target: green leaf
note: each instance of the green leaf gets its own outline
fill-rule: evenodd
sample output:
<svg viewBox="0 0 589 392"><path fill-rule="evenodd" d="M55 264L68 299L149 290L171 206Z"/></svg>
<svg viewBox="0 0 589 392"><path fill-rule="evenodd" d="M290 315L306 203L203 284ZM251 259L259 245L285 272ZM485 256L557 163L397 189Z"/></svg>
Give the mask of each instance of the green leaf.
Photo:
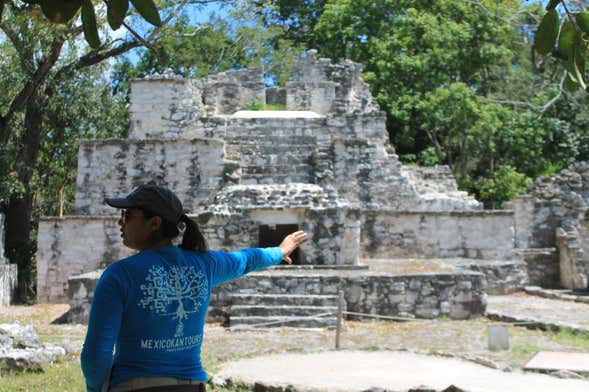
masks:
<svg viewBox="0 0 589 392"><path fill-rule="evenodd" d="M560 33L558 41L558 51L560 55L567 59L571 59L573 54L573 44L575 36L575 29L574 24L568 20L563 23Z"/></svg>
<svg viewBox="0 0 589 392"><path fill-rule="evenodd" d="M97 49L101 45L96 22L96 18L94 8L91 0L84 0L82 6L82 10L81 15L84 33L86 40L93 49Z"/></svg>
<svg viewBox="0 0 589 392"><path fill-rule="evenodd" d="M546 13L541 22L536 32L535 37L534 47L537 52L542 55L545 55L551 51L555 44L558 35L559 25L559 18L557 13L554 9Z"/></svg>
<svg viewBox="0 0 589 392"><path fill-rule="evenodd" d="M575 19L579 28L584 32L584 33L589 34L589 12L580 12L576 14L575 15Z"/></svg>
<svg viewBox="0 0 589 392"><path fill-rule="evenodd" d="M554 10L556 7L562 0L550 0L546 7L546 10Z"/></svg>
<svg viewBox="0 0 589 392"><path fill-rule="evenodd" d="M585 76L585 64L586 48L584 43L580 31L574 36L574 41L571 48L571 55L564 63L569 78L576 83L580 85L581 88L586 89Z"/></svg>
<svg viewBox="0 0 589 392"><path fill-rule="evenodd" d="M162 24L157 7L152 0L130 0L133 5L139 13L145 20L154 25L159 27Z"/></svg>
<svg viewBox="0 0 589 392"><path fill-rule="evenodd" d="M587 49L580 32L575 36L574 50L573 53L575 67L574 68L575 72L576 80L580 85L583 89L586 89L585 76L586 63L585 59L587 54Z"/></svg>
<svg viewBox="0 0 589 392"><path fill-rule="evenodd" d="M43 13L48 19L55 23L66 23L70 21L76 14L80 8L82 4L82 0L41 0L40 2Z"/></svg>
<svg viewBox="0 0 589 392"><path fill-rule="evenodd" d="M570 79L570 74L569 76L568 72L564 83L564 89L567 91L572 92L576 91L579 87L579 84L575 82L571 77Z"/></svg>
<svg viewBox="0 0 589 392"><path fill-rule="evenodd" d="M3 13L5 2L5 0L0 0L0 22L2 19Z"/></svg>
<svg viewBox="0 0 589 392"><path fill-rule="evenodd" d="M109 24L113 30L117 30L122 24L126 15L128 10L129 4L128 0L111 0L108 4L107 13L107 18Z"/></svg>

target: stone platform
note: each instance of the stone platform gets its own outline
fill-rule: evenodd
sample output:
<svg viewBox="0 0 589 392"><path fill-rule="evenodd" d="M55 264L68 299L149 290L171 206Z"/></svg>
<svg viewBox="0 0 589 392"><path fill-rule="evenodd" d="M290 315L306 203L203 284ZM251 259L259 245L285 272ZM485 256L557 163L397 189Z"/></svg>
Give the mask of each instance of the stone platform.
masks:
<svg viewBox="0 0 589 392"><path fill-rule="evenodd" d="M486 310L486 294L505 294L520 290L526 283L525 263L517 261L458 259L364 259L360 265L334 267L307 265L290 266L282 265L264 271L256 272L213 289L209 315L231 327L245 327L258 324L262 327L325 327L334 326L338 291L343 290L347 310L353 312L412 318L424 318L429 319L444 316L454 319L466 319L483 315ZM84 306L91 300L100 270L69 278L69 295L72 308Z"/></svg>
<svg viewBox="0 0 589 392"><path fill-rule="evenodd" d="M485 260L465 258L433 258L429 259L409 258L396 258L394 259L363 259L362 263L372 271L396 275L407 275L425 273L425 274L438 273L448 273L464 271L480 272L486 277L486 293L495 295L502 294L506 294L522 290L528 280L527 270L525 262L516 260Z"/></svg>

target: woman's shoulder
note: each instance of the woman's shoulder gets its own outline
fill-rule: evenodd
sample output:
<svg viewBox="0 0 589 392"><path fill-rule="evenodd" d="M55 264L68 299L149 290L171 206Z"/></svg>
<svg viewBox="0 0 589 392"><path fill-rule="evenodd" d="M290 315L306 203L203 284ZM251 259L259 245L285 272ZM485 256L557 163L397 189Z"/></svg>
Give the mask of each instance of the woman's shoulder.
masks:
<svg viewBox="0 0 589 392"><path fill-rule="evenodd" d="M185 258L186 259L194 261L205 261L210 258L215 256L213 256L216 251L212 250L201 251L197 250L189 250L178 247L178 248Z"/></svg>
<svg viewBox="0 0 589 392"><path fill-rule="evenodd" d="M147 251L143 251L138 253L137 253L118 260L109 265L107 268L112 270L112 272L119 271L122 269L124 269L143 266L147 265L149 260L154 260L159 257L155 253Z"/></svg>

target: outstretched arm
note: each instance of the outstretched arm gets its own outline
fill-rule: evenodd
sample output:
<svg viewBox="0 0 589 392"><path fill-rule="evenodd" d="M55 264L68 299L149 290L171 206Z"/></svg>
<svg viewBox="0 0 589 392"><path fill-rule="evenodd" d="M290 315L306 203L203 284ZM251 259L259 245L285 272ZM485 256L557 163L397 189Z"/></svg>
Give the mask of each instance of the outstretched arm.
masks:
<svg viewBox="0 0 589 392"><path fill-rule="evenodd" d="M236 252L227 253L215 251L210 251L209 254L212 259L209 264L212 280L212 285L215 286L237 278L251 272L261 270L280 263L282 259L291 264L290 254L306 240L306 234L302 231L298 231L287 235L278 247L268 248L251 248Z"/></svg>

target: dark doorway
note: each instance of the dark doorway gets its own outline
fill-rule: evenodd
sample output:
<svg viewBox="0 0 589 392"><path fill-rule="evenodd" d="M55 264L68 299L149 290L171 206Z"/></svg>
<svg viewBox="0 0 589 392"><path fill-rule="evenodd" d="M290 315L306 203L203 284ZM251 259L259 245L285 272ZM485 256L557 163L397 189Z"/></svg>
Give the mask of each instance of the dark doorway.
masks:
<svg viewBox="0 0 589 392"><path fill-rule="evenodd" d="M259 247L273 247L278 246L286 235L299 230L299 226L295 224L284 224L280 225L276 225L272 226L268 225L259 225ZM301 264L301 260L300 249L296 249L290 256L293 262L293 265L297 264L297 265Z"/></svg>

